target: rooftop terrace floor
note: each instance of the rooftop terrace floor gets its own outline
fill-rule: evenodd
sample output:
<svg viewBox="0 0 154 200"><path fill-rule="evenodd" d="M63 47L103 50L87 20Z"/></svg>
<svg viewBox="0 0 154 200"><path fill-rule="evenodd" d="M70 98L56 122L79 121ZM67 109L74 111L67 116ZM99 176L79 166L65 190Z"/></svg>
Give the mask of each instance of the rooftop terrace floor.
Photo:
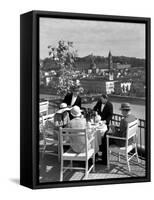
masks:
<svg viewBox="0 0 154 200"><path fill-rule="evenodd" d="M146 173L145 166L145 160L144 160L140 158L138 164L135 157L131 160L130 161L130 166L131 170L129 173L124 157L121 157L121 158L119 163L117 155L112 153L111 155L110 168L111 169L107 169L107 166L100 164L96 163L95 168L95 172L90 172L88 176L87 180L106 179L120 178L139 177L145 177ZM40 157L40 161L39 165L40 173L39 179L40 183L51 182L59 182L60 178L60 162L58 162L58 158L55 156L51 156L53 155L46 154L43 159L41 155ZM75 170L69 171L71 170L67 170L64 174L64 178L63 181L75 181L84 180L84 171ZM83 165L84 164L78 162L73 164L75 165L75 164L79 165Z"/></svg>

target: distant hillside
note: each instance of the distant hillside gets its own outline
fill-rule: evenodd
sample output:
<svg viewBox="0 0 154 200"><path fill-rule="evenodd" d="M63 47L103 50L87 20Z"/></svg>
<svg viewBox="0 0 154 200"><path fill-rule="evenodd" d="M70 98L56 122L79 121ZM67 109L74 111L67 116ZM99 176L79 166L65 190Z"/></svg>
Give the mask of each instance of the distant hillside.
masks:
<svg viewBox="0 0 154 200"><path fill-rule="evenodd" d="M87 68L92 67L93 67L94 63L98 68L107 68L108 66L108 59L107 57L99 56L93 56L93 61L91 55L90 55L80 58L82 57L77 57L75 62L74 67L77 69L81 69L81 68L86 70ZM117 56L113 56L113 63L127 64L131 64L131 67L141 67L145 68L145 59L142 59L133 57ZM54 61L49 58L44 58L46 59L40 61L42 62L41 68L42 70L47 71L54 69L55 70L59 69L59 67L60 66L56 65L55 61Z"/></svg>
<svg viewBox="0 0 154 200"><path fill-rule="evenodd" d="M47 71L59 69L59 66L54 62L56 61L54 61L50 58L46 58L43 60L41 60L42 66L41 64L41 69L45 71Z"/></svg>
<svg viewBox="0 0 154 200"><path fill-rule="evenodd" d="M113 56L113 63L129 64L131 64L132 67L144 67L145 69L145 59L143 59L132 57L118 56Z"/></svg>

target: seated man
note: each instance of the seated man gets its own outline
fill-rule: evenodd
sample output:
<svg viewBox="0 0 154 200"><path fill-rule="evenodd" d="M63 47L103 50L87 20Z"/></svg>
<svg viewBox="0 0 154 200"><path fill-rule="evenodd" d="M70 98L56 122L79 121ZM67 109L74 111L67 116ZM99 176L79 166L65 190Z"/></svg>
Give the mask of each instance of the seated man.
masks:
<svg viewBox="0 0 154 200"><path fill-rule="evenodd" d="M120 110L121 110L123 117L120 122L120 126L118 127L111 126L109 132L108 130L108 134L109 134L121 137L126 137L126 134L128 123L132 122L136 120L136 117L135 116L131 114L131 108L129 103L122 103L121 106ZM124 146L125 146L125 141L121 140L115 140L117 139L113 140L112 139L112 143L116 144L116 145L121 147ZM130 143L132 142L130 141L129 141Z"/></svg>

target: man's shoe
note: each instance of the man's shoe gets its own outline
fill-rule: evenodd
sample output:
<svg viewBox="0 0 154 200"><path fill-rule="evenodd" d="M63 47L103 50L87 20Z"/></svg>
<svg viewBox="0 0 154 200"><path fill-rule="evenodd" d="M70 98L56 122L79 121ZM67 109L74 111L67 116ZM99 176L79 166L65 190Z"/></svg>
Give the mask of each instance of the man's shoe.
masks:
<svg viewBox="0 0 154 200"><path fill-rule="evenodd" d="M103 161L102 160L102 165L106 165L107 167L107 162Z"/></svg>

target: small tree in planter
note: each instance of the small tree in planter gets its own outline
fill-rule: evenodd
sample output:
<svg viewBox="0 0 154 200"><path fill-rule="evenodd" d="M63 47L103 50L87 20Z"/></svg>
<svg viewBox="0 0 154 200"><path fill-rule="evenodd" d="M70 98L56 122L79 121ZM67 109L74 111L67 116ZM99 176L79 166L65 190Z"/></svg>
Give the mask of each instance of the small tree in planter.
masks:
<svg viewBox="0 0 154 200"><path fill-rule="evenodd" d="M50 45L48 46L49 52L49 57L54 60L57 66L58 72L58 77L53 84L54 84L55 87L57 91L57 94L61 95L62 97L66 95L69 91L70 92L72 87L78 87L80 86L80 82L79 80L75 80L75 77L76 75L74 66L75 60L77 56L77 50L75 50L73 46L73 42L68 41L68 42L61 40L58 43L57 47L54 47ZM83 90L83 88L81 88L81 93Z"/></svg>

